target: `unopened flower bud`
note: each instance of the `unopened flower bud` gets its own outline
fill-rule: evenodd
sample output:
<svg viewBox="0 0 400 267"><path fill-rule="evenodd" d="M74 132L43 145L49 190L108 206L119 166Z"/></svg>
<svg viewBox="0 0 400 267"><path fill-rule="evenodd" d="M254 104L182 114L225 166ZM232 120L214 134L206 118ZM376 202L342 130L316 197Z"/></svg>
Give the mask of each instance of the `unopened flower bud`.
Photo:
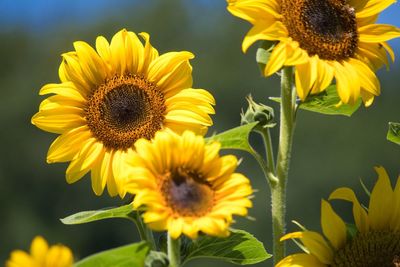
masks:
<svg viewBox="0 0 400 267"><path fill-rule="evenodd" d="M270 107L260 103L261 104L255 103L250 94L246 99L247 99L249 105L246 111L247 112L241 113L241 124L247 124L255 122L259 122L255 129L256 130L261 127L264 128L271 128L275 126L276 124L274 121L274 112L273 108Z"/></svg>

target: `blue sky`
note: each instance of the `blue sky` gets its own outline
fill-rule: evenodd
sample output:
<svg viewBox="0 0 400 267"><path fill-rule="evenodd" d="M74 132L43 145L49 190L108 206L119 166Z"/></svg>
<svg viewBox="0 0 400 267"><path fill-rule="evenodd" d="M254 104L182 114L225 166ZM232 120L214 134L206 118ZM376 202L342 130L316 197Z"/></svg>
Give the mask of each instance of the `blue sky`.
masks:
<svg viewBox="0 0 400 267"><path fill-rule="evenodd" d="M63 1L45 0L0 0L0 31L8 30L11 31L15 28L23 28L33 32L46 30L68 21L72 21L76 23L90 23L94 21L107 11L112 9L115 12L128 6L140 5L153 5L160 1L169 1L167 0L67 0ZM211 12L218 12L218 10L225 10L226 4L226 0L183 0L194 13L199 6L204 10L204 8L209 8ZM391 24L400 27L400 3L395 3L381 14L379 21L383 23ZM395 46L400 47L400 39L390 43Z"/></svg>

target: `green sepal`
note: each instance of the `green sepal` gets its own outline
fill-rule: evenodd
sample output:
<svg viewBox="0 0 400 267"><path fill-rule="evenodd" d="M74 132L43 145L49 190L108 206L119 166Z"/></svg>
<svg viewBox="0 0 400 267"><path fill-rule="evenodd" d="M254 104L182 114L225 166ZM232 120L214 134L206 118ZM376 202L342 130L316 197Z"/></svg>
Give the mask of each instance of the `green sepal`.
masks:
<svg viewBox="0 0 400 267"><path fill-rule="evenodd" d="M391 141L392 142L400 145L400 123L394 122L389 122L388 125L387 140Z"/></svg>
<svg viewBox="0 0 400 267"><path fill-rule="evenodd" d="M358 230L355 224L347 223L346 224L346 229L347 235L349 239L349 241L353 239L358 232Z"/></svg>
<svg viewBox="0 0 400 267"><path fill-rule="evenodd" d="M258 64L261 73L264 77L264 70L270 58L272 51L276 45L277 42L265 40L263 41L262 41L260 46L257 50L256 55L256 61Z"/></svg>
<svg viewBox="0 0 400 267"><path fill-rule="evenodd" d="M350 117L354 112L358 110L361 105L362 99L358 99L354 105L344 104L338 105L341 100L337 92L336 85L331 85L322 92L318 94L314 95L310 95L305 101L298 104L298 108L322 114L329 115L342 115ZM276 102L280 102L280 98L274 97L269 98Z"/></svg>
<svg viewBox="0 0 400 267"><path fill-rule="evenodd" d="M60 219L62 223L67 225L80 224L101 220L113 218L121 218L132 219L128 215L134 211L132 204L128 204L123 206L111 208L107 208L98 210L84 211L73 214L62 219Z"/></svg>
<svg viewBox="0 0 400 267"><path fill-rule="evenodd" d="M239 265L246 265L258 263L264 261L272 256L267 253L262 243L255 238L254 236L247 232L242 230L237 230L231 229L231 233L229 237L224 238L212 237L204 235L193 241L186 239L186 242L182 242L182 265L186 264L187 262L196 258L210 258L217 259Z"/></svg>
<svg viewBox="0 0 400 267"><path fill-rule="evenodd" d="M72 266L77 267L133 267L131 266L140 267L144 267L146 258L149 253L150 249L150 244L144 241L132 244L108 250L94 254L83 259L77 262Z"/></svg>
<svg viewBox="0 0 400 267"><path fill-rule="evenodd" d="M249 142L249 135L258 122L254 122L247 124L243 125L212 136L206 139L207 142L218 141L221 145L221 149L233 149L246 151L252 154L255 153L251 146Z"/></svg>
<svg viewBox="0 0 400 267"><path fill-rule="evenodd" d="M145 267L168 267L169 263L167 254L163 252L155 251L150 251L150 252L147 256L145 262Z"/></svg>

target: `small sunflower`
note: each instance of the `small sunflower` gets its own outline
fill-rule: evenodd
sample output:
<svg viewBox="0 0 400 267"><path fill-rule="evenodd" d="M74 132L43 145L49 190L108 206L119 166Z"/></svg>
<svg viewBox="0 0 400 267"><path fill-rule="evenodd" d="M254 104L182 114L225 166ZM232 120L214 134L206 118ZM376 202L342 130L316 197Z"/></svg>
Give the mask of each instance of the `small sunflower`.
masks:
<svg viewBox="0 0 400 267"><path fill-rule="evenodd" d="M229 226L232 221L232 214L246 216L247 210L252 204L249 198L252 192L249 180L242 174L234 172L238 164L237 158L233 155L219 156L220 144L216 142L206 144L204 138L189 131L185 131L181 136L171 132L158 132L152 142L142 139L135 143L136 151L125 156L125 167L118 171L125 181L124 185L120 187L124 196L127 192L135 195L133 203L135 209L144 206L145 211L143 215L144 221L151 228L157 231L167 230L173 238L178 238L182 233L195 240L199 232L214 236L229 236Z"/></svg>
<svg viewBox="0 0 400 267"><path fill-rule="evenodd" d="M366 106L371 105L375 96L380 95L380 84L374 72L384 64L389 65L387 53L394 62L394 53L386 41L400 36L400 29L390 25L375 24L379 14L396 0L228 0L228 10L234 15L250 22L253 26L244 39L242 46L244 53L255 41L262 40L277 41L264 71L265 76L272 75L284 66L295 66L295 79L298 97L303 101L310 94L318 93L326 89L335 77L338 93L342 102L352 104L361 96Z"/></svg>
<svg viewBox="0 0 400 267"><path fill-rule="evenodd" d="M310 231L296 232L285 235L282 239L296 238L300 239L306 249L306 253L294 254L287 257L277 264L276 267L304 266L321 267L325 266L334 267L338 266L345 267L395 267L400 266L400 176L394 189L392 189L390 180L384 168L378 166L376 169L379 177L370 195L369 208L367 209L362 206L351 189L347 188L340 188L336 190L331 194L329 199L338 199L352 202L354 220L357 231L354 236L349 234L346 230L346 225L342 219L334 212L330 204L326 201L322 200L321 211L321 224L324 235L326 239L318 233Z"/></svg>
<svg viewBox="0 0 400 267"><path fill-rule="evenodd" d="M30 254L27 253L21 250L16 250L12 252L9 259L6 263L6 267L72 267L73 263L73 257L72 253L70 249L62 245L54 245L49 247L47 243L41 236L36 236L31 244Z"/></svg>
<svg viewBox="0 0 400 267"><path fill-rule="evenodd" d="M192 68L189 62L194 56L189 52L171 52L160 55L156 49L151 46L148 33L139 33L144 41L143 45L135 33L122 30L112 38L110 45L102 35L96 39L96 51L86 43L79 41L74 43L75 51L63 54L59 72L61 83L45 85L40 91L41 95L54 94L43 101L40 105L38 113L33 116L32 123L43 130L61 135L50 146L47 157L47 163L72 161L66 171L66 179L69 184L75 182L91 171L92 188L97 195L101 195L106 185L110 195L115 196L118 191L118 181L113 172L113 165L118 163L120 156L133 148L134 143L141 138L152 139L157 131L167 129L178 132L188 129L203 135L212 122L209 115L214 113L213 105L215 104L213 96L206 90L192 88Z"/></svg>

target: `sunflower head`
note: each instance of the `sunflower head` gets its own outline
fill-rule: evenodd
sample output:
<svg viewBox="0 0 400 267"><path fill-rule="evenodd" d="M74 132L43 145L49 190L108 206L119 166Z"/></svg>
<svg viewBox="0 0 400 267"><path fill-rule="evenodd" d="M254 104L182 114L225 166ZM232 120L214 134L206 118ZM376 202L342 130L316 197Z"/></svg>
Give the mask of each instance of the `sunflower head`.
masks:
<svg viewBox="0 0 400 267"><path fill-rule="evenodd" d="M252 204L249 198L252 192L249 180L241 174L234 172L238 163L236 157L230 155L219 157L220 143L206 144L204 138L187 130L181 135L166 131L158 132L152 142L142 139L135 143L136 151L125 155L123 164L117 172L125 182L120 187L122 196L128 193L136 195L133 202L134 208L144 208L143 219L152 229L160 231L167 230L173 238L178 238L182 233L193 239L197 237L199 232L215 236L226 236L230 233L228 228L231 223L233 214L245 216L248 209Z"/></svg>
<svg viewBox="0 0 400 267"><path fill-rule="evenodd" d="M205 134L212 121L209 115L214 113L213 106L215 102L211 94L204 89L192 89L192 68L189 62L194 56L189 52L171 52L160 55L150 42L148 33L140 33L143 43L134 32L122 30L112 38L110 44L102 35L96 39L96 49L81 41L74 43L74 51L63 54L59 72L61 84L47 84L40 90L40 94L54 94L40 103L39 112L32 117L32 123L45 131L61 134L50 147L47 157L47 162L71 162L66 172L66 178L69 183L75 182L91 170L92 185L94 192L99 196L107 185L110 195L117 195L118 180L113 173L113 166L120 156L133 148L136 141L142 138L151 140L158 131L166 129L180 133L186 128L199 134Z"/></svg>
<svg viewBox="0 0 400 267"><path fill-rule="evenodd" d="M348 201L353 204L353 210L354 224L357 230L354 235L350 235L346 228L345 222L337 215L328 202L323 200L321 206L321 224L324 235L310 231L306 231L291 233L284 236L282 240L293 238L299 239L303 243L306 253L302 253L290 255L278 263L277 267L302 266L357 267L397 267L400 263L399 259L400 255L400 177L397 181L395 188L393 189L389 178L384 168L377 166L376 170L379 176L377 181L371 193L368 209L361 205L353 191L348 188L340 188L336 190L330 195L329 200L336 199Z"/></svg>
<svg viewBox="0 0 400 267"><path fill-rule="evenodd" d="M295 66L295 77L297 93L301 100L305 100L308 95L318 93L326 89L335 78L338 93L343 103L353 104L361 97L366 106L372 104L374 97L380 94L380 84L374 72L384 64L388 66L388 54L394 61L394 54L387 41L394 38L400 37L400 30L396 27L389 25L375 24L379 13L395 2L394 0L291 0L228 0L228 10L234 15L250 22L253 26L245 37L242 46L244 52L257 40L266 40L276 42L264 71L265 76L269 76L286 66Z"/></svg>
<svg viewBox="0 0 400 267"><path fill-rule="evenodd" d="M57 245L49 246L45 240L40 236L36 236L32 242L30 249L30 254L27 253L21 250L16 250L11 253L10 257L6 263L6 267L72 267L73 263L73 256L71 251L69 248L62 245Z"/></svg>

